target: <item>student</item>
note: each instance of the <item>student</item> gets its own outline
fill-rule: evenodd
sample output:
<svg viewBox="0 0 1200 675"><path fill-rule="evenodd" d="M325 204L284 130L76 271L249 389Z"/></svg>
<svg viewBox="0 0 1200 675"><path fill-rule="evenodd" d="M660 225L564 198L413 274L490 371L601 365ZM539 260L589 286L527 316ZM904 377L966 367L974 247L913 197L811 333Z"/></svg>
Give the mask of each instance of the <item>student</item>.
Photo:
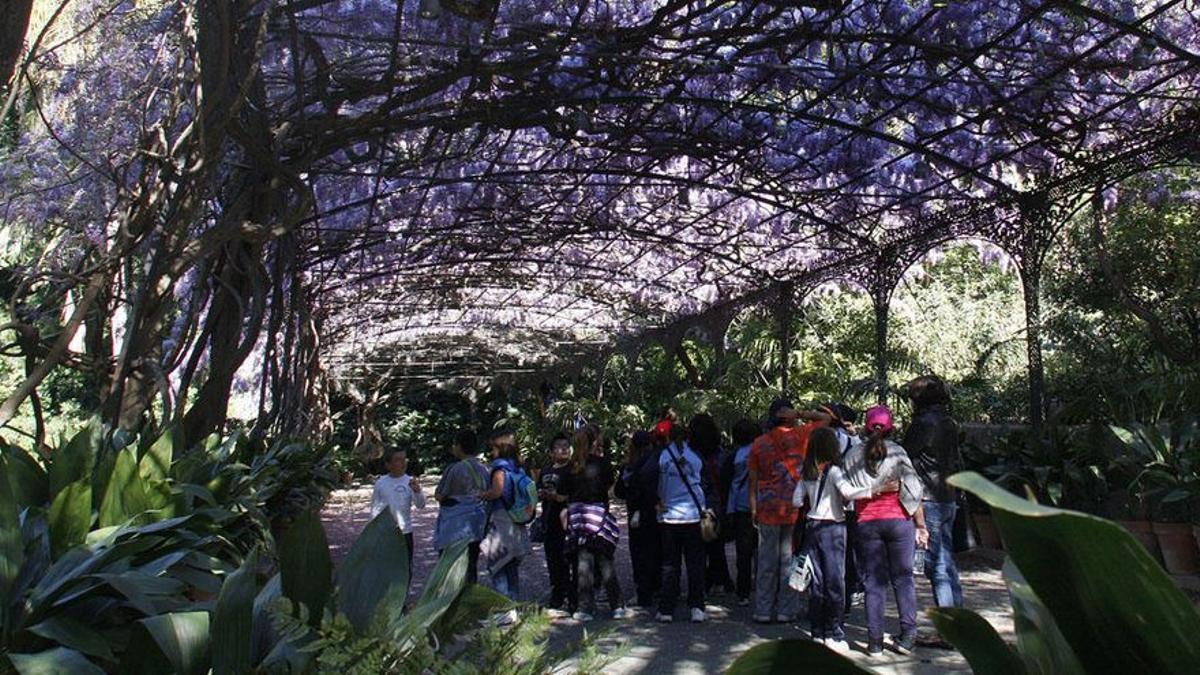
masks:
<svg viewBox="0 0 1200 675"><path fill-rule="evenodd" d="M809 434L817 427L828 422L829 416L823 413L798 413L787 400L779 399L772 403L768 416L772 428L753 442L748 463L750 510L758 529L757 572L753 621L760 623L796 621L799 609L799 595L788 586L787 579L793 554L792 543L798 512L792 505L792 499L806 453ZM797 420L802 417L810 422L797 428Z"/></svg>
<svg viewBox="0 0 1200 675"><path fill-rule="evenodd" d="M953 526L957 509L958 491L946 482L950 476L962 470L963 464L958 442L958 426L951 416L949 391L943 381L935 375L925 375L912 380L907 386L908 395L913 407L914 417L907 429L902 443L909 456L925 490L923 509L930 535L928 557L925 572L932 587L935 604L939 607L963 607L963 597L957 569L953 554Z"/></svg>
<svg viewBox="0 0 1200 675"><path fill-rule="evenodd" d="M451 454L457 460L447 468L435 490L434 497L439 502L439 507L433 543L435 550L442 551L451 544L464 540L469 541L467 583L477 583L480 548L488 518L488 508L477 496L487 487L489 480L488 468L477 458L477 438L475 432L469 429L462 429L457 433L451 446Z"/></svg>
<svg viewBox="0 0 1200 675"><path fill-rule="evenodd" d="M897 491L898 485L880 483L867 487L854 487L837 464L841 457L839 438L834 429L824 427L813 430L809 440L808 450L802 474L803 480L797 485L793 497L794 507L808 507L802 549L807 551L814 563L814 572L809 590L808 614L811 638L838 651L847 651L844 627L845 605L844 568L846 557L845 503L857 499L870 499L876 492Z"/></svg>
<svg viewBox="0 0 1200 675"><path fill-rule="evenodd" d="M389 510L406 543L409 568L411 574L414 552L414 543L412 529L411 510L414 505L418 508L424 508L426 502L417 479L407 475L408 462L406 449L390 447L384 451L383 460L388 473L377 480L373 489L370 512L372 519L385 510Z"/></svg>
<svg viewBox="0 0 1200 675"><path fill-rule="evenodd" d="M658 525L655 507L657 500L655 487L646 489L641 478L647 464L658 462L658 452L654 446L652 434L646 431L637 431L630 437L621 474L613 490L617 497L626 501L627 511L630 555L636 592L636 606L649 609L653 606L660 585L661 561Z"/></svg>
<svg viewBox="0 0 1200 675"><path fill-rule="evenodd" d="M704 604L704 575L705 553L700 524L702 510L706 507L701 477L703 469L702 459L687 445L687 430L677 423L671 427L671 442L660 454L656 468L659 530L662 542L662 583L657 621L670 624L680 592L681 559L687 568L687 592L686 601L690 609L690 621L699 623L707 620Z"/></svg>
<svg viewBox="0 0 1200 675"><path fill-rule="evenodd" d="M529 536L525 527L513 521L508 510L516 501L516 477L524 472L520 465L518 449L513 434L507 431L496 431L489 442L491 448L490 487L479 494L482 500L490 503L489 523L481 547L481 559L487 567L493 586L497 592L513 600L520 599L519 570L521 560L532 552ZM508 613L497 623L510 623L516 620L515 613Z"/></svg>
<svg viewBox="0 0 1200 675"><path fill-rule="evenodd" d="M573 450L570 463L564 477L568 494L568 507L564 516L568 547L574 552L576 581L577 609L574 618L582 622L592 621L596 610L595 593L597 584L604 588L615 619L623 619L629 616L614 566L614 557L619 530L616 519L609 510L609 493L614 481L613 465L602 455L599 430L585 427L576 432L572 442Z"/></svg>
<svg viewBox="0 0 1200 675"><path fill-rule="evenodd" d="M571 441L565 433L559 433L551 440L550 461L540 472L537 483L539 500L543 505L541 517L545 534L544 549L551 588L548 610L553 615L564 616L575 610L575 594L566 549L565 531L561 522L561 515L567 504L566 479L571 457Z"/></svg>
<svg viewBox="0 0 1200 675"><path fill-rule="evenodd" d="M718 514L724 513L724 506L725 497L720 478L721 456L721 433L713 418L708 413L699 413L690 420L688 443L701 458L703 465L702 483L705 488L706 503ZM727 540L724 532L714 541L705 543L706 567L705 575L706 593L716 593L718 588L723 592L730 592L734 590L734 583L729 571L725 551Z"/></svg>
<svg viewBox="0 0 1200 675"><path fill-rule="evenodd" d="M870 408L865 415L866 439L855 444L845 455L845 473L856 487L870 486L879 480L899 480L900 492L888 492L854 502L858 514L859 562L863 567L866 595L865 605L868 628L868 655L882 654L886 591L890 585L894 593L900 620L900 634L894 640L893 649L902 654L909 654L914 647L916 635L916 600L913 572L914 546L926 547L928 538L921 506L922 489L920 481L905 450L888 439L895 428L890 409L883 405Z"/></svg>
<svg viewBox="0 0 1200 675"><path fill-rule="evenodd" d="M862 579L861 566L857 561L857 515L852 501L845 504L846 546L845 579L845 605L847 612L854 605L862 605L865 599L864 586ZM829 426L837 435L840 448L838 463L842 463L846 454L856 441L857 433L855 427L859 414L856 410L843 403L837 402L830 402L821 408L832 417Z"/></svg>
<svg viewBox="0 0 1200 675"><path fill-rule="evenodd" d="M727 522L732 529L731 535L735 544L736 564L736 590L739 606L749 606L752 587L754 563L758 534L750 513L748 465L751 447L758 434L758 426L743 417L735 423L732 430L734 448L727 454L726 467L722 472L723 479L728 479L726 515Z"/></svg>

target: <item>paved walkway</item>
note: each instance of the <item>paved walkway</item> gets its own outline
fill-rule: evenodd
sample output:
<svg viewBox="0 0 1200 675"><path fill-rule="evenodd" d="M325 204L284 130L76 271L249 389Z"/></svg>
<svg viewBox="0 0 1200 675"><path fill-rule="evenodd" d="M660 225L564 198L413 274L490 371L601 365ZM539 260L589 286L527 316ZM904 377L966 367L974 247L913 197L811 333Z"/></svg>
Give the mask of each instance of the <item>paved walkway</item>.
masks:
<svg viewBox="0 0 1200 675"><path fill-rule="evenodd" d="M733 595L711 597L708 602L710 622L699 626L684 621L682 608L675 624L658 624L648 615L621 622L608 619L609 613L602 610L600 619L586 625L590 635L605 632L601 645L628 648L628 653L605 671L607 675L720 673L744 651L763 641L805 635L797 626L752 624L749 608L737 607ZM967 607L981 613L1007 641L1015 640L1006 590L1000 575L1000 554L993 552L969 553L959 558ZM861 607L855 607L847 621L848 638L858 645L850 658L881 673L940 673L971 672L958 652L920 648L907 658L889 651L882 657L868 658L865 653L865 618ZM370 486L334 491L322 514L335 562L340 560L369 519ZM437 506L431 499L428 508L414 512L415 541L415 588L418 592L437 558L430 546ZM535 545L535 553L523 562L521 570L521 600L539 601L548 595L548 582L541 545ZM561 647L579 639L585 627L572 620L557 620L551 634L552 646ZM621 585L627 596L632 594L633 585L626 538L623 531L616 559ZM919 606L933 606L928 583L922 578L917 583ZM893 604L889 603L888 633L898 631ZM932 627L922 612L919 616L921 630ZM427 494L431 493L429 478L424 480ZM729 546L730 566L733 570L732 550Z"/></svg>

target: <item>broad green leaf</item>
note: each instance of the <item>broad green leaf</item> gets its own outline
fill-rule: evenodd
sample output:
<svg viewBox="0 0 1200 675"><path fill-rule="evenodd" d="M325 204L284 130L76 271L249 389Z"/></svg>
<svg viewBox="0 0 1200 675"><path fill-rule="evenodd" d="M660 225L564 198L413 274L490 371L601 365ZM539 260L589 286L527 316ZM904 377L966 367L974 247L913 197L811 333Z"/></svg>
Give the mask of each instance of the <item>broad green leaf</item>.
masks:
<svg viewBox="0 0 1200 675"><path fill-rule="evenodd" d="M420 597L407 616L402 615L399 606L383 606L381 620L385 621L389 632L401 646L402 650L424 636L450 607L465 587L468 561L466 552L468 543L464 541L450 545L446 548L428 579Z"/></svg>
<svg viewBox="0 0 1200 675"><path fill-rule="evenodd" d="M20 510L8 479L0 479L0 620L6 627L8 623L9 592L18 578L24 559L24 545L21 535Z"/></svg>
<svg viewBox="0 0 1200 675"><path fill-rule="evenodd" d="M301 652L296 644L280 635L272 620L272 612L279 602L287 602L282 598L281 577L277 572L258 593L253 603L252 660L260 672L304 672L306 665L312 658L311 652Z"/></svg>
<svg viewBox="0 0 1200 675"><path fill-rule="evenodd" d="M953 644L966 659L975 675L1020 675L1026 671L1022 661L1003 640L991 625L977 613L960 608L930 608L928 612L941 636Z"/></svg>
<svg viewBox="0 0 1200 675"><path fill-rule="evenodd" d="M56 450L52 455L48 470L48 475L51 495L55 495L69 485L92 474L97 454L103 442L103 429L98 420L93 419L67 443Z"/></svg>
<svg viewBox="0 0 1200 675"><path fill-rule="evenodd" d="M22 448L11 446L1 446L0 451L4 465L4 472L7 476L15 499L22 507L41 506L49 501L49 487L48 476L38 461Z"/></svg>
<svg viewBox="0 0 1200 675"><path fill-rule="evenodd" d="M252 648L254 607L256 592L256 574L258 563L258 556L256 550L248 556L241 567L227 578L222 587L214 609L212 621L213 675L239 675L250 671L252 666L251 655Z"/></svg>
<svg viewBox="0 0 1200 675"><path fill-rule="evenodd" d="M1005 560L1003 574L1009 592L1017 641L1016 650L1027 670L1031 672L1070 675L1081 675L1085 672L1074 649L1064 638L1055 618L1044 605L1010 560Z"/></svg>
<svg viewBox="0 0 1200 675"><path fill-rule="evenodd" d="M432 625L432 630L441 644L446 644L455 636L478 627L479 618L488 616L512 603L510 599L491 589L478 584L469 584L458 596L444 614Z"/></svg>
<svg viewBox="0 0 1200 675"><path fill-rule="evenodd" d="M113 470L109 478L103 499L99 511L99 526L103 527L122 524L147 510L147 501L143 483L138 473L136 454L132 447L127 447L117 453Z"/></svg>
<svg viewBox="0 0 1200 675"><path fill-rule="evenodd" d="M74 675L104 675L104 671L77 651L61 647L33 654L8 654L6 655L19 675L60 675L67 673Z"/></svg>
<svg viewBox="0 0 1200 675"><path fill-rule="evenodd" d="M343 613L360 634L365 632L375 613L377 606L386 611L401 609L407 596L410 579L406 542L389 510L384 510L371 521L355 541L337 572L338 610Z"/></svg>
<svg viewBox="0 0 1200 675"><path fill-rule="evenodd" d="M202 675L209 670L209 614L205 610L157 615L140 620L127 649L121 667L121 672L134 673L174 673L178 675Z"/></svg>
<svg viewBox="0 0 1200 675"><path fill-rule="evenodd" d="M173 459L182 449L182 432L178 424L170 424L148 449L141 458L138 467L139 475L147 481L165 481L168 477Z"/></svg>
<svg viewBox="0 0 1200 675"><path fill-rule="evenodd" d="M801 671L819 673L854 675L869 675L872 671L861 668L849 659L832 651L823 645L808 640L798 639L783 639L760 644L750 649L733 662L727 671L727 675L790 675Z"/></svg>
<svg viewBox="0 0 1200 675"><path fill-rule="evenodd" d="M320 623L332 586L332 563L325 533L317 512L313 510L302 513L291 525L283 536L279 548L280 570L282 595L292 601L300 603L308 608L311 623L315 626Z"/></svg>
<svg viewBox="0 0 1200 675"><path fill-rule="evenodd" d="M1034 598L1044 607L1085 672L1193 672L1200 661L1200 613L1132 535L1111 522L1088 515L1034 504L1008 493L972 471L952 476L950 483L979 497L991 507L993 518L1004 539L1010 560L1028 585L1029 594L1024 594L1021 579L1009 578L1017 607L1017 616L1033 616L1029 603Z"/></svg>
<svg viewBox="0 0 1200 675"><path fill-rule="evenodd" d="M32 633L57 642L62 645L87 655L111 661L114 659L108 640L91 626L64 614L60 614L51 617L28 629Z"/></svg>
<svg viewBox="0 0 1200 675"><path fill-rule="evenodd" d="M56 494L51 505L48 519L52 556L56 559L71 547L84 543L92 525L92 487L90 479L85 477L67 486Z"/></svg>
<svg viewBox="0 0 1200 675"><path fill-rule="evenodd" d="M104 581L127 598L132 606L145 615L155 615L175 608L179 596L186 588L185 584L174 578L157 576L128 571L120 574L102 573L93 575L94 578Z"/></svg>

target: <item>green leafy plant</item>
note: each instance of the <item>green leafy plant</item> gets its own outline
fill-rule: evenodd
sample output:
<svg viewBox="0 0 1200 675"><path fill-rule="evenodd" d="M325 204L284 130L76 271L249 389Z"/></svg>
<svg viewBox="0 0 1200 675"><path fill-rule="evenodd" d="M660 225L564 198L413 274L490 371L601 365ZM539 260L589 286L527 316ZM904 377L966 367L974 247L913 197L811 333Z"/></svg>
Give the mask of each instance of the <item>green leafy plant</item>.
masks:
<svg viewBox="0 0 1200 675"><path fill-rule="evenodd" d="M1200 420L1193 414L1174 421L1166 421L1155 424L1113 425L1108 428L1120 444L1121 452L1114 457L1111 468L1114 474L1133 478L1126 483L1132 496L1145 498L1155 519L1166 521L1182 521L1199 514L1189 514L1190 506L1200 499Z"/></svg>

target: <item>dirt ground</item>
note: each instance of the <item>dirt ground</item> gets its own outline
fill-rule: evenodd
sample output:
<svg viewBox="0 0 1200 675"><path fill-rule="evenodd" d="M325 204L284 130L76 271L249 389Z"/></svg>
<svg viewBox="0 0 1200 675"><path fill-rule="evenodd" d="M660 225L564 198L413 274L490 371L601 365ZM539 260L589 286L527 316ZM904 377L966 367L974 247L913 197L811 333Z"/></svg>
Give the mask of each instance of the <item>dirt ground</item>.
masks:
<svg viewBox="0 0 1200 675"><path fill-rule="evenodd" d="M648 613L620 622L612 620L603 602L597 620L586 625L590 634L608 630L601 646L625 646L629 652L605 671L610 675L723 672L742 652L766 640L805 636L796 625L757 625L750 620L750 607L737 607L734 595L719 595L706 600L710 621L698 626L678 618L673 624L658 624ZM1000 574L1001 555L993 551L965 553L958 559L967 607L984 616L1006 640L1015 640L1007 593ZM872 659L865 654L866 628L861 605L851 611L846 624L854 661L882 673L953 673L970 671L962 657L955 651L921 648L906 657L889 651ZM370 485L332 492L322 515L335 561L339 561L369 520ZM414 511L415 557L414 589L418 593L437 559L430 545L437 509L431 498L426 509ZM550 590L541 546L536 544L534 554L523 561L521 569L521 600L535 602L545 599ZM631 596L634 584L624 530L616 556L617 570L625 596ZM585 627L572 619L556 620L551 639L555 647L579 640ZM919 606L933 606L928 582L919 577L917 584ZM889 633L898 630L893 602L889 602ZM923 612L919 615L920 629L932 628ZM428 495L433 484L427 476L423 481ZM733 546L727 548L733 570Z"/></svg>

